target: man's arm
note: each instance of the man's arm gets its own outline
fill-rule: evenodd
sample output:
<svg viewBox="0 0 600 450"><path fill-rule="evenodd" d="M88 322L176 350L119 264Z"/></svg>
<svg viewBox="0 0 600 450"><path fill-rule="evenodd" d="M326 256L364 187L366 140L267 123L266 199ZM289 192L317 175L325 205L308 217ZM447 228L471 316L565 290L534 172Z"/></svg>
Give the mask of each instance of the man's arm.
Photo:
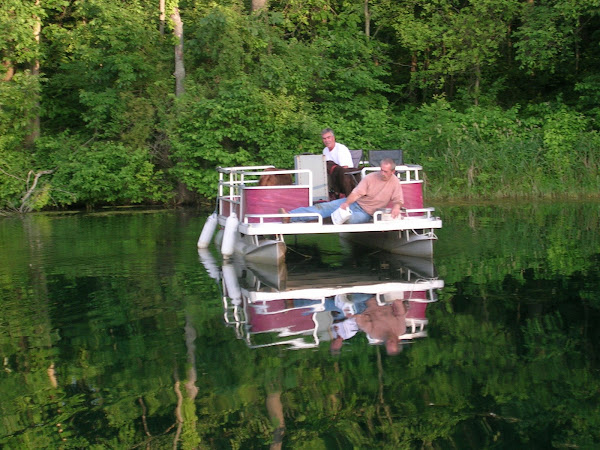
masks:
<svg viewBox="0 0 600 450"><path fill-rule="evenodd" d="M339 206L343 209L347 209L350 205L358 200L359 197L360 199L360 195L352 191L350 195L347 197L345 202L341 205Z"/></svg>
<svg viewBox="0 0 600 450"><path fill-rule="evenodd" d="M394 219L398 217L400 213L402 205L402 203L398 202L396 203L394 203L393 206L391 213L392 218L394 218Z"/></svg>
<svg viewBox="0 0 600 450"><path fill-rule="evenodd" d="M353 168L354 166L352 158L349 149L345 146L339 143L338 152L339 165L345 168Z"/></svg>
<svg viewBox="0 0 600 450"><path fill-rule="evenodd" d="M402 189L400 182L398 182L398 190L397 194L394 195L392 199L393 205L391 215L394 219L398 217L400 213L401 209L404 203L404 199Z"/></svg>

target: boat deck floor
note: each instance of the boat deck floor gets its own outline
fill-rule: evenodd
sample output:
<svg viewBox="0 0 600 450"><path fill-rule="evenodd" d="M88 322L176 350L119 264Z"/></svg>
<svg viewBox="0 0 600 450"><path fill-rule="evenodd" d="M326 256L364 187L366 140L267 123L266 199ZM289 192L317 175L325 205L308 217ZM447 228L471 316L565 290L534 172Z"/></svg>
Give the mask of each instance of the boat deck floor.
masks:
<svg viewBox="0 0 600 450"><path fill-rule="evenodd" d="M283 235L347 233L398 231L425 229L437 229L442 227L442 223L441 219L432 217L411 217L398 220L384 220L366 223L356 224L341 224L337 225L324 222L320 220L313 222L298 222L286 223L274 222L252 223L240 223L238 229L242 234L251 235L267 235L278 234ZM219 221L224 227L226 218L223 217Z"/></svg>

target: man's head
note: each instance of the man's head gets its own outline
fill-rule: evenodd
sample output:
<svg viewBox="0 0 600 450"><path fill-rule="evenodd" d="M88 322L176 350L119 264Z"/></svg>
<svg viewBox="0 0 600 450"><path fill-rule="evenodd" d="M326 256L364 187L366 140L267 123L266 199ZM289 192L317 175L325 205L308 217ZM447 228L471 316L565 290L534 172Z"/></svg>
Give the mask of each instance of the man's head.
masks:
<svg viewBox="0 0 600 450"><path fill-rule="evenodd" d="M402 347L399 342L399 339L395 336L389 336L387 340L385 341L385 345L386 351L389 356L393 356L398 354L402 351Z"/></svg>
<svg viewBox="0 0 600 450"><path fill-rule="evenodd" d="M380 173L383 180L386 181L390 179L391 177L395 175L395 167L396 167L395 163L392 159L388 158L386 158L381 161L380 165L381 171Z"/></svg>
<svg viewBox="0 0 600 450"><path fill-rule="evenodd" d="M324 145L330 150L334 149L335 143L335 136L333 130L329 128L325 128L321 133L322 140Z"/></svg>
<svg viewBox="0 0 600 450"><path fill-rule="evenodd" d="M330 346L330 350L331 354L338 355L341 351L341 350L343 343L343 338L339 336L338 336L332 340Z"/></svg>

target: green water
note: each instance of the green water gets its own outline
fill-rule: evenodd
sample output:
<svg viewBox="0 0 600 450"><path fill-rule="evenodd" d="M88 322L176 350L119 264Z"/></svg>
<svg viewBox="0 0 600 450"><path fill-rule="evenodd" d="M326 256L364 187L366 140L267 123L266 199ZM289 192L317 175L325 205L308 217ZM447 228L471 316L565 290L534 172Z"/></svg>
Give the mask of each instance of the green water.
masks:
<svg viewBox="0 0 600 450"><path fill-rule="evenodd" d="M333 356L326 340L311 348L289 351L285 345L251 349L237 327L226 324L220 283L211 277L221 268L215 251L216 272L208 273L195 247L207 213L194 211L145 211L30 215L0 219L0 340L2 363L0 374L0 444L4 448L265 448L281 440L284 448L592 448L600 446L600 385L598 352L600 313L600 205L596 203L478 205L436 207L444 222L434 253L435 276L444 282L436 303L427 304L428 336L413 341L397 356L388 356L383 345L370 345L365 335L356 335ZM397 274L384 256L349 248L335 238L312 237L296 241L288 253L290 270L299 267L328 275L344 268L392 280Z"/></svg>

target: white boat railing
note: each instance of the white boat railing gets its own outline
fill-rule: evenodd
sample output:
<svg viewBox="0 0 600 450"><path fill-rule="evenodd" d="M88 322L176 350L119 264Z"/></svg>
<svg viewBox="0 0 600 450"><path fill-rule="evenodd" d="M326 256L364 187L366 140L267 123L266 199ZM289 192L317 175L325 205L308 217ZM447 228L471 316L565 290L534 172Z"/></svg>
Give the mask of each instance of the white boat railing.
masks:
<svg viewBox="0 0 600 450"><path fill-rule="evenodd" d="M308 189L308 196L309 202L308 206L312 205L312 192L313 186L312 171L308 169L276 170L274 166L248 166L222 167L216 168L219 174L218 191L218 210L220 215L225 216L229 216L232 212L236 212L240 218L245 217L245 211L243 211L242 198L242 189L246 187L250 187L254 189L269 190L278 189L294 189L301 188ZM262 175L291 175L296 182L291 185L265 186L257 186ZM308 184L298 184L301 174L303 179L308 180ZM229 210L227 211L226 205L229 205ZM261 215L251 215L251 217L259 216Z"/></svg>
<svg viewBox="0 0 600 450"><path fill-rule="evenodd" d="M278 213L276 214L244 214L242 222L253 227L259 226L266 223L265 219L277 218L278 219L298 217L311 217L312 219L309 225L324 225L323 218L319 213ZM401 210L401 215L395 219L384 217L390 214L383 211L376 211L373 216L373 223L407 221L413 218L422 220L423 219L431 219L435 218L433 214L436 208L430 207L425 208L405 209ZM259 221L257 222L250 223L250 219L256 219ZM273 222L268 222L270 226ZM410 214L417 214L411 216Z"/></svg>
<svg viewBox="0 0 600 450"><path fill-rule="evenodd" d="M260 175L266 169L272 169L275 167L271 165L267 165L263 166L247 166L225 167L218 167L217 170L219 174L219 197L225 196L225 188L235 189L246 182L245 177L249 171L253 171L253 173ZM256 179L254 182L258 182Z"/></svg>
<svg viewBox="0 0 600 450"><path fill-rule="evenodd" d="M385 211L376 211L373 215L373 223L392 221L405 220L412 218L417 218L421 219L424 218L431 219L435 211L435 207L426 207L424 208L418 208L408 209L402 208L400 215L397 219L388 218L389 213ZM414 214L412 216L409 214Z"/></svg>
<svg viewBox="0 0 600 450"><path fill-rule="evenodd" d="M401 182L420 181L420 171L422 170L422 166L418 165L408 164L403 165L398 165L395 167L396 175L400 180ZM361 177L363 178L367 173L381 170L380 167L373 167L369 166L361 168Z"/></svg>
<svg viewBox="0 0 600 450"><path fill-rule="evenodd" d="M248 224L251 226L256 226L265 223L264 220L271 218L276 218L283 219L281 218L304 217L310 217L314 218L317 222L310 222L313 224L323 225L323 218L320 214L316 213L289 213L283 214L277 213L279 214L245 214L244 217L243 223ZM250 224L248 220L252 218L258 219L258 222Z"/></svg>

